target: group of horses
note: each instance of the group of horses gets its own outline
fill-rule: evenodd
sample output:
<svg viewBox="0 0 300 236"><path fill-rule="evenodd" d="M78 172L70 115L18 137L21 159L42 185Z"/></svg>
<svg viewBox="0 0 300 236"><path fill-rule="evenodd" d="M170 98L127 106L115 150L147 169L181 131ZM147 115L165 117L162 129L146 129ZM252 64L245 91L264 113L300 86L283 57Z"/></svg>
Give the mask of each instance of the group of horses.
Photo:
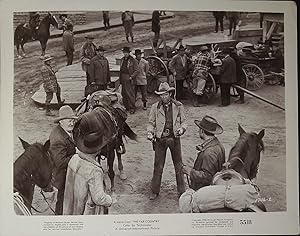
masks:
<svg viewBox="0 0 300 236"><path fill-rule="evenodd" d="M42 52L41 56L45 56L46 47L48 40L50 37L50 25L55 26L53 27L58 28L58 23L56 18L53 14L49 12L41 21L39 25L36 30L36 37L38 41L39 41L41 46ZM32 37L34 29L29 27L27 23L22 23L17 26L14 33L14 43L16 47L17 51L17 57L20 58L23 56L25 56L24 44L29 41ZM21 45L22 52L22 56L20 54L19 49Z"/></svg>
<svg viewBox="0 0 300 236"><path fill-rule="evenodd" d="M23 199L26 206L29 210L34 209L32 205L34 190L36 184L41 190L46 192L53 191L52 182L52 173L55 168L55 164L49 150L50 145L49 140L44 143L46 144L35 143L30 145L20 138L23 147L25 151L14 163L14 192L18 192ZM228 159L231 168L240 174L244 179L252 179L256 177L261 153L264 149L264 145L262 139L264 135L264 129L258 133L252 132L247 132L238 124L238 129L240 134L239 138L231 150ZM114 180L115 174L113 169L113 165L115 158L115 153L117 154L119 163L119 170L123 172L123 166L121 160L121 152L117 149L124 144L123 143L122 139L125 135L131 139L137 141L137 136L126 123L126 119L111 105L105 104L101 104L104 109L109 112L114 119L114 124L117 129L117 134L114 140L113 140L101 149L100 155L107 157L108 173L111 183L111 191L115 191L114 184ZM87 111L87 101L81 107L85 113Z"/></svg>

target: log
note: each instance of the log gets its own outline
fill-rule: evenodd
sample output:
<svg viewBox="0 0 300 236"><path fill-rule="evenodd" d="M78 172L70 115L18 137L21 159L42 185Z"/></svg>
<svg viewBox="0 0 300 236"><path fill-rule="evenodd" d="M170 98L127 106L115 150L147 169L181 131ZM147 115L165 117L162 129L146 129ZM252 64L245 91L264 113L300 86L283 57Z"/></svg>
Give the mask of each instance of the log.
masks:
<svg viewBox="0 0 300 236"><path fill-rule="evenodd" d="M242 87L237 85L233 85L234 88L239 89L252 96L258 98L258 99L263 101L280 109L284 110L286 109L282 107L262 97Z"/></svg>

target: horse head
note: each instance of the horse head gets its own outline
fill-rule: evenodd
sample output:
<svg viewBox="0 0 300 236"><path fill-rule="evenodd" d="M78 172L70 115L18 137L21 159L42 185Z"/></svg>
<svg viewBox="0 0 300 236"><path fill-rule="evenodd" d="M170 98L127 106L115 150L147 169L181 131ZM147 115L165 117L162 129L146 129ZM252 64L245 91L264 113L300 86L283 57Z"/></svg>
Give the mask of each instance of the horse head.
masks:
<svg viewBox="0 0 300 236"><path fill-rule="evenodd" d="M49 20L49 23L55 27L56 28L58 28L58 22L55 16L56 15L54 15L51 13L49 11L47 16Z"/></svg>
<svg viewBox="0 0 300 236"><path fill-rule="evenodd" d="M256 177L258 171L258 167L260 160L260 154L264 149L264 145L262 139L265 133L264 129L257 133L251 132L247 132L238 124L238 129L240 136L238 140L233 147L230 152L228 160L230 164L230 167L240 173L243 177L248 179L252 179Z"/></svg>
<svg viewBox="0 0 300 236"><path fill-rule="evenodd" d="M25 151L20 158L26 159L27 164L23 167L30 166L27 171L31 176L31 181L37 185L45 191L53 191L52 184L52 170L54 167L54 162L50 152L49 153L50 142L51 141L47 140L44 145L38 143L30 144L22 139L19 138Z"/></svg>

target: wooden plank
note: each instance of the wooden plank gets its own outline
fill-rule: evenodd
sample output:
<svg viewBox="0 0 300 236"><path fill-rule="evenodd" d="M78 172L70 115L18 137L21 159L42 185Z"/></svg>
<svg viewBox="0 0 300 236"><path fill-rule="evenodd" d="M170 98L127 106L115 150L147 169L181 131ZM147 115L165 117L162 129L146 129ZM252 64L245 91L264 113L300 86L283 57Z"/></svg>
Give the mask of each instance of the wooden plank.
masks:
<svg viewBox="0 0 300 236"><path fill-rule="evenodd" d="M266 40L268 40L270 38L274 30L277 25L277 23L275 22L273 22L268 32L267 31Z"/></svg>

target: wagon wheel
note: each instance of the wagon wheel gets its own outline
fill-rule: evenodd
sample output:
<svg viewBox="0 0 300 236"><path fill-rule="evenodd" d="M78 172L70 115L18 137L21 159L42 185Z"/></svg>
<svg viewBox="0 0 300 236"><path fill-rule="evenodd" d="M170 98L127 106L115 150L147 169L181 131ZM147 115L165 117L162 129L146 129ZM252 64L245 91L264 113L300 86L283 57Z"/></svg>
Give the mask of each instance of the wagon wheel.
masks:
<svg viewBox="0 0 300 236"><path fill-rule="evenodd" d="M149 72L147 78L147 91L148 93L152 93L156 90L157 90L160 83L165 81L168 82L169 82L169 73L168 69L166 65L162 59L156 56L149 56L149 57L145 59L148 61L149 65Z"/></svg>
<svg viewBox="0 0 300 236"><path fill-rule="evenodd" d="M245 70L247 77L247 84L246 88L252 91L258 90L263 85L264 81L264 74L263 72L257 65L253 64L247 64L243 66L244 71Z"/></svg>
<svg viewBox="0 0 300 236"><path fill-rule="evenodd" d="M208 103L210 103L215 97L217 92L217 88L216 83L214 77L210 74L212 73L209 73L207 79L204 90L204 94L206 98Z"/></svg>

